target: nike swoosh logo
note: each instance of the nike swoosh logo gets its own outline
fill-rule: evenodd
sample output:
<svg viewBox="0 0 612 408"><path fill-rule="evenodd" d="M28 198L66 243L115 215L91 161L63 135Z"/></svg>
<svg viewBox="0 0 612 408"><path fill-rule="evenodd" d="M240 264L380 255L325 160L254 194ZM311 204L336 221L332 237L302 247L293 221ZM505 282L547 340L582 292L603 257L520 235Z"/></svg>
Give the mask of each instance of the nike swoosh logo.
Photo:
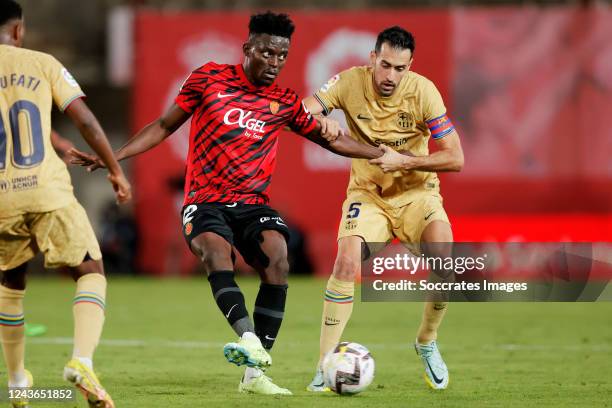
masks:
<svg viewBox="0 0 612 408"><path fill-rule="evenodd" d="M429 363L429 362L426 358L426 362L429 369L436 384L440 384L444 381L443 379L439 379L435 374Z"/></svg>
<svg viewBox="0 0 612 408"><path fill-rule="evenodd" d="M435 212L434 210L432 213L428 214L425 218L425 220L428 220Z"/></svg>
<svg viewBox="0 0 612 408"><path fill-rule="evenodd" d="M218 92L217 97L220 99L228 97L231 97L235 95L231 94L223 94L220 92Z"/></svg>
<svg viewBox="0 0 612 408"><path fill-rule="evenodd" d="M234 304L236 305L233 305L231 309L229 311L226 316L226 318L230 318L229 317L233 309L237 306L238 306L238 304Z"/></svg>
<svg viewBox="0 0 612 408"><path fill-rule="evenodd" d="M237 206L237 203L232 203L234 204L226 204L226 207L232 208Z"/></svg>
<svg viewBox="0 0 612 408"><path fill-rule="evenodd" d="M276 223L279 225L287 227L288 226L284 223L278 220L276 220Z"/></svg>
<svg viewBox="0 0 612 408"><path fill-rule="evenodd" d="M357 117L358 119L367 120L371 120L371 118L361 114L358 114Z"/></svg>
<svg viewBox="0 0 612 408"><path fill-rule="evenodd" d="M334 323L328 323L327 320L324 324L327 326L332 326L340 324L338 323L340 322Z"/></svg>
<svg viewBox="0 0 612 408"><path fill-rule="evenodd" d="M274 338L270 337L267 335L266 335L263 337L267 340L273 341L275 340L275 336Z"/></svg>

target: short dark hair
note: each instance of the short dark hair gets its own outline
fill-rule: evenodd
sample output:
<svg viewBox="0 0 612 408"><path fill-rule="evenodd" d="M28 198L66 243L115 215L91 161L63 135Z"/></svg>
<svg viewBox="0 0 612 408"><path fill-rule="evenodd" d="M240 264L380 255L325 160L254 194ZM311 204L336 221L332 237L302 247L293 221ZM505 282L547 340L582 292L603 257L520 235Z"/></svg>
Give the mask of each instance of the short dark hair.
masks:
<svg viewBox="0 0 612 408"><path fill-rule="evenodd" d="M290 40L295 28L294 24L288 15L283 13L277 14L270 11L266 11L268 12L256 14L251 16L249 24L249 36L257 34L266 34L283 37Z"/></svg>
<svg viewBox="0 0 612 408"><path fill-rule="evenodd" d="M21 6L17 2L13 0L0 0L0 26L1 26L7 23L11 20L16 19L21 19L23 14Z"/></svg>
<svg viewBox="0 0 612 408"><path fill-rule="evenodd" d="M388 43L392 47L398 49L410 49L412 53L414 53L415 47L415 40L413 34L398 26L394 26L386 29L379 33L376 41L375 52L379 54L383 43Z"/></svg>

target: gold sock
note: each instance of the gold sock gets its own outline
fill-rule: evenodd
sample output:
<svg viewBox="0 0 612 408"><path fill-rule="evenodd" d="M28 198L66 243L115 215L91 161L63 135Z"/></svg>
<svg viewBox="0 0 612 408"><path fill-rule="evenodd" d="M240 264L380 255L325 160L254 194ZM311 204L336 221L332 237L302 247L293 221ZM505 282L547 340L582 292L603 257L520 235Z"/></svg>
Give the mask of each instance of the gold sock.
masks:
<svg viewBox="0 0 612 408"><path fill-rule="evenodd" d="M106 279L103 275L92 273L83 276L77 280L76 294L73 303L74 327L74 343L73 358L85 358L92 359L100 338L105 318L105 311Z"/></svg>
<svg viewBox="0 0 612 408"><path fill-rule="evenodd" d="M448 302L425 302L421 324L418 331L417 340L420 344L426 344L437 339L437 331L439 327L447 309Z"/></svg>
<svg viewBox="0 0 612 408"><path fill-rule="evenodd" d="M335 346L339 342L345 327L351 315L353 307L354 281L341 281L337 279L332 275L329 279L326 287L322 317L320 341L320 354L319 365L325 354Z"/></svg>
<svg viewBox="0 0 612 408"><path fill-rule="evenodd" d="M25 337L24 317L23 306L24 290L13 290L0 285L0 338L1 342L10 382L14 384L21 382L23 380L24 372Z"/></svg>

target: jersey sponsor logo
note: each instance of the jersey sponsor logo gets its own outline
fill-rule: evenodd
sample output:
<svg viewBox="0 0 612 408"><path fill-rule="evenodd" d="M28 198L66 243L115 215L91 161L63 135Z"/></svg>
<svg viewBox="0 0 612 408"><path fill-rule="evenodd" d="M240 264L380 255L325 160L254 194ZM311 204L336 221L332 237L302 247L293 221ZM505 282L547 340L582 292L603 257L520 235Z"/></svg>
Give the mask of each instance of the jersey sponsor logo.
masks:
<svg viewBox="0 0 612 408"><path fill-rule="evenodd" d="M4 193L10 190L15 191L19 191L33 189L38 187L38 180L37 175L27 175L29 176L16 177L9 180L0 180L0 193Z"/></svg>
<svg viewBox="0 0 612 408"><path fill-rule="evenodd" d="M189 223L185 224L185 233L186 235L190 235L192 233L193 229L193 224L191 222L187 222Z"/></svg>
<svg viewBox="0 0 612 408"><path fill-rule="evenodd" d="M331 87L337 83L340 78L339 74L336 74L336 75L329 79L326 84L323 85L320 89L320 91L324 93L328 91Z"/></svg>
<svg viewBox="0 0 612 408"><path fill-rule="evenodd" d="M403 138L399 139L390 141L386 140L376 139L373 140L374 142L377 146L381 144L383 144L392 147L396 147L401 146L407 143L408 139L409 138Z"/></svg>
<svg viewBox="0 0 612 408"><path fill-rule="evenodd" d="M76 88L79 87L79 86L76 80L75 79L66 68L63 68L62 70L62 74L67 83L72 87Z"/></svg>
<svg viewBox="0 0 612 408"><path fill-rule="evenodd" d="M271 101L270 104L270 112L275 115L278 113L280 107L279 103L275 101Z"/></svg>
<svg viewBox="0 0 612 408"><path fill-rule="evenodd" d="M415 124L415 121L413 117L410 113L402 111L403 112L398 112L397 117L397 125L402 128L407 129L413 128Z"/></svg>
<svg viewBox="0 0 612 408"><path fill-rule="evenodd" d="M259 133L265 133L265 128L266 122L251 117L254 113L251 111L245 111L239 108L233 108L226 112L224 119L224 123L229 126L237 125L241 128L251 131Z"/></svg>

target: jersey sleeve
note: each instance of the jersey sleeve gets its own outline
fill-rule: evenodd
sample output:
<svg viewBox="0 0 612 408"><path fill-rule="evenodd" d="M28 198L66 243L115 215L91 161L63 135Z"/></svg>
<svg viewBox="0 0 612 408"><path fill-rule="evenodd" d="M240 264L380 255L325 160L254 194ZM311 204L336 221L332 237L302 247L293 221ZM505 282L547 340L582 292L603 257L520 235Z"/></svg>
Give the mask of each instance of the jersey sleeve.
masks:
<svg viewBox="0 0 612 408"><path fill-rule="evenodd" d="M424 91L424 102L423 106L424 110L424 120L431 133L431 137L434 139L439 139L449 134L454 130L454 126L448 117L442 97L440 93L432 82L428 80Z"/></svg>
<svg viewBox="0 0 612 408"><path fill-rule="evenodd" d="M57 60L53 57L49 56L50 58L46 63L49 81L50 81L52 94L54 102L62 112L75 100L85 96L78 83L66 68Z"/></svg>
<svg viewBox="0 0 612 408"><path fill-rule="evenodd" d="M307 135L315 129L317 123L305 106L300 98L296 98L296 102L293 106L293 114L291 119L288 125L292 131L299 134L303 136Z"/></svg>
<svg viewBox="0 0 612 408"><path fill-rule="evenodd" d="M323 108L323 113L327 116L334 109L342 109L343 94L349 84L348 71L344 71L343 73L337 74L328 80L314 95L315 99L320 103Z"/></svg>
<svg viewBox="0 0 612 408"><path fill-rule="evenodd" d="M187 78L182 85L178 95L175 99L176 104L187 113L192 114L196 107L200 104L203 97L204 90L206 89L208 78L205 68L205 65L193 71Z"/></svg>

